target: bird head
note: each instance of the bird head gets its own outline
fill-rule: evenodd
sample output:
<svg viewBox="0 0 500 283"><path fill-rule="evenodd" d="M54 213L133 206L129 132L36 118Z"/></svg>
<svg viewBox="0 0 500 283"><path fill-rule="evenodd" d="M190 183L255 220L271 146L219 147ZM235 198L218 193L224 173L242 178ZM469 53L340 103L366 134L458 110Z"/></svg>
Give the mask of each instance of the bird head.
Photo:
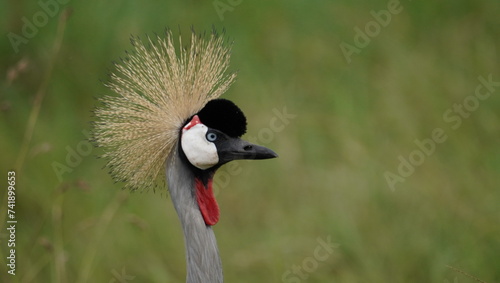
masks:
<svg viewBox="0 0 500 283"><path fill-rule="evenodd" d="M182 129L180 146L187 160L191 165L201 170L216 169L222 165L230 161L240 159L266 159L278 157L276 153L268 148L245 141L240 138L246 131L246 118L240 109L231 101L224 99L216 99L208 102L202 110L188 120Z"/></svg>
<svg viewBox="0 0 500 283"><path fill-rule="evenodd" d="M214 196L212 185L212 179L217 169L224 164L233 160L242 159L266 159L278 157L276 153L268 148L250 143L239 138L246 132L246 118L240 109L231 101L224 99L216 99L208 102L203 109L190 118L182 128L180 138L180 154L183 161L188 164L194 174L195 182L196 200L206 225L215 225L219 219L219 208Z"/></svg>

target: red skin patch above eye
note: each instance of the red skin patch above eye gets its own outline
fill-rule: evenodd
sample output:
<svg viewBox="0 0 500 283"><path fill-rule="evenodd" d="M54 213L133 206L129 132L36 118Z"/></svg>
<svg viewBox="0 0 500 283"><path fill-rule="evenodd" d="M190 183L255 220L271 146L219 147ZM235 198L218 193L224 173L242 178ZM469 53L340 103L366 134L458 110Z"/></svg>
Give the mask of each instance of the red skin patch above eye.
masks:
<svg viewBox="0 0 500 283"><path fill-rule="evenodd" d="M195 178L196 195L199 208L204 220L206 225L211 226L215 225L218 222L220 214L219 208L213 193L212 185L212 181L211 177L208 181L207 186L204 185L202 181L197 178Z"/></svg>
<svg viewBox="0 0 500 283"><path fill-rule="evenodd" d="M198 124L202 124L198 116L199 115L195 115L189 123L184 126L183 130L188 130Z"/></svg>

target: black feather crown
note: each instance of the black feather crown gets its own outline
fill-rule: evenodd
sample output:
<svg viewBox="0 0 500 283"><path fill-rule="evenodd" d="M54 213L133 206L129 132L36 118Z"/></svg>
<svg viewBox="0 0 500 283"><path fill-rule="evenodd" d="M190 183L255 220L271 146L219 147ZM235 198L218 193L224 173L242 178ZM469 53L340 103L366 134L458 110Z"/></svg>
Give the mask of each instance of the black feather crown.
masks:
<svg viewBox="0 0 500 283"><path fill-rule="evenodd" d="M210 101L197 113L202 123L208 127L221 131L231 137L240 137L246 133L246 124L247 126L246 118L240 108L231 101L226 99L215 99Z"/></svg>

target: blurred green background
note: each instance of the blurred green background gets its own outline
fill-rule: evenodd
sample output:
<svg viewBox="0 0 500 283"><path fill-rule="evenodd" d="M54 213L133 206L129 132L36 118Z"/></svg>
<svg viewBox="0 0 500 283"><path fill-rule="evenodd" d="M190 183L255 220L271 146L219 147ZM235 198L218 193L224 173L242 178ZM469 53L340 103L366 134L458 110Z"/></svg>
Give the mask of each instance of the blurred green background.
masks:
<svg viewBox="0 0 500 283"><path fill-rule="evenodd" d="M36 1L0 1L1 28L0 53L0 134L2 188L0 198L0 282L185 282L184 244L180 225L167 192L131 193L121 190L103 168L105 161L95 158L101 151L90 148L86 138L96 97L111 93L100 82L126 49L130 49L129 36L161 33L168 26L188 40L191 26L199 31L226 28L226 36L234 41L230 70L239 70L238 79L224 96L236 102L250 119L247 137L273 149L280 155L279 159L256 162L242 161L219 171L217 196L222 218L215 228L227 282L425 282L477 282L471 275L485 282L500 282L500 85L499 47L500 43L499 0L467 1L281 1L222 0L218 1L39 1L49 8L44 8ZM16 169L16 276L7 275L7 171ZM415 140L428 142L436 128L442 129L447 139L424 155ZM481 77L494 81L490 96L480 101L474 96ZM285 108L290 117L279 129L270 125ZM318 257L321 239L332 243L334 249ZM340 47L348 44L354 53L346 56ZM392 185L386 178L389 171L399 181ZM419 166L399 165L410 159Z"/></svg>

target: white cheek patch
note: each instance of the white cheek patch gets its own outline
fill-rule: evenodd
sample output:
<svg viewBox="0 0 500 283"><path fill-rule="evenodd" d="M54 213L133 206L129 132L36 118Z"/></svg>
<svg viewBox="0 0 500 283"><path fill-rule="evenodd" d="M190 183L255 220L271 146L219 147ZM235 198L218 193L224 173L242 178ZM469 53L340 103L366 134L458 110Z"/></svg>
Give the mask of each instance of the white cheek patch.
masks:
<svg viewBox="0 0 500 283"><path fill-rule="evenodd" d="M197 124L187 129L183 129L181 140L181 146L184 153L191 164L196 167L203 170L207 169L217 164L219 160L216 147L214 143L207 141L206 136L208 129L205 125L201 124Z"/></svg>

